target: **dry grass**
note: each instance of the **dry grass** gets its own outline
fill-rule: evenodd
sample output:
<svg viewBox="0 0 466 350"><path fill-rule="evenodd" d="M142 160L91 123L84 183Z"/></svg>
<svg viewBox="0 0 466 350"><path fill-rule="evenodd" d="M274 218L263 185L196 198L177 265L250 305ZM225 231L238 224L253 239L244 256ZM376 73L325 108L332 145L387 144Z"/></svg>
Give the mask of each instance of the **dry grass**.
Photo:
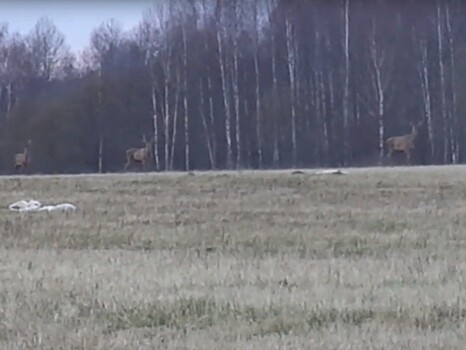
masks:
<svg viewBox="0 0 466 350"><path fill-rule="evenodd" d="M466 166L421 168L353 169L345 176L292 175L288 172L266 172L134 175L55 177L13 177L0 179L0 290L0 349L306 349L463 349L466 331L466 235ZM42 213L18 214L6 210L9 203L24 198L33 198L46 202L71 201L81 209L74 214Z"/></svg>

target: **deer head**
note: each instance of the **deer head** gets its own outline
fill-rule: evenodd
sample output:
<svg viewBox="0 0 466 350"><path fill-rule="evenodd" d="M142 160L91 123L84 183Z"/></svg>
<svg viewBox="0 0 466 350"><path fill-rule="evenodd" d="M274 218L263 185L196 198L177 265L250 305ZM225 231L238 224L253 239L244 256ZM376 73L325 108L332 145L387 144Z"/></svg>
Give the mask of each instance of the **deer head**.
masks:
<svg viewBox="0 0 466 350"><path fill-rule="evenodd" d="M154 138L153 137L150 139L148 141L145 135L143 135L143 140L144 148L146 152L147 156L151 156L150 155L152 152L152 146L154 142Z"/></svg>
<svg viewBox="0 0 466 350"><path fill-rule="evenodd" d="M417 136L419 128L423 125L424 121L424 120L419 121L421 122L416 123L410 122L411 128L411 135L415 136L413 137Z"/></svg>

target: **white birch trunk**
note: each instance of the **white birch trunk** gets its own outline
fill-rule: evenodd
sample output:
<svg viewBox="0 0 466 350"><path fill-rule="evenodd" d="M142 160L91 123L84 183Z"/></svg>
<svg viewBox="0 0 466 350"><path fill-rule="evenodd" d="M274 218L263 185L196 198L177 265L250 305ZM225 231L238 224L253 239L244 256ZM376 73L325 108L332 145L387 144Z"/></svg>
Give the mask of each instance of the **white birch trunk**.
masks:
<svg viewBox="0 0 466 350"><path fill-rule="evenodd" d="M432 107L430 91L429 71L428 62L427 44L424 39L419 39L420 53L420 62L418 65L418 70L421 84L425 117L427 122L427 127L430 146L431 156L431 161L434 161L435 157L435 141L433 128L432 111Z"/></svg>
<svg viewBox="0 0 466 350"><path fill-rule="evenodd" d="M231 170L232 166L232 152L231 129L231 114L230 103L228 93L228 88L225 64L223 58L223 41L221 33L221 28L217 28L217 39L218 49L219 63L221 74L223 99L225 111L225 128L227 148L226 161L226 168Z"/></svg>
<svg viewBox="0 0 466 350"><path fill-rule="evenodd" d="M6 113L7 119L9 119L11 108L12 110L13 104L13 100L12 102L13 96L13 87L12 89L13 84L10 82L5 86L6 90L7 98Z"/></svg>
<svg viewBox="0 0 466 350"><path fill-rule="evenodd" d="M373 26L371 35L370 46L370 50L373 69L373 75L372 79L377 103L376 114L378 125L378 132L379 154L379 162L382 166L385 152L385 140L384 111L385 107L384 103L385 97L381 73L382 65L380 61L382 60L380 52L378 50L376 41L375 36L375 24L373 21Z"/></svg>
<svg viewBox="0 0 466 350"><path fill-rule="evenodd" d="M233 77L233 93L235 108L235 125L236 147L236 169L240 168L242 165L242 153L240 115L240 105L239 88L238 55L238 46L236 36L236 32L233 41Z"/></svg>
<svg viewBox="0 0 466 350"><path fill-rule="evenodd" d="M98 156L98 171L99 173L103 173L103 151L104 143L103 128L104 122L103 124L102 107L102 72L100 67L98 72L99 78L99 84L100 82L98 93L98 107L99 129L99 135Z"/></svg>
<svg viewBox="0 0 466 350"><path fill-rule="evenodd" d="M206 143L208 151L210 166L211 170L212 168L213 170L215 162L214 159L214 155L212 146L211 133L209 130L209 128L205 112L204 103L205 100L203 84L202 83L202 79L199 79L199 80L200 102L199 107L206 139Z"/></svg>
<svg viewBox="0 0 466 350"><path fill-rule="evenodd" d="M324 81L324 77L321 71L319 74L319 87L318 91L320 92L320 96L319 100L321 107L323 134L324 138L323 139L323 150L325 161L328 164L329 154L329 137L328 124L326 119L327 113L326 99Z"/></svg>
<svg viewBox="0 0 466 350"><path fill-rule="evenodd" d="M169 143L170 139L169 132L169 127L170 115L171 111L169 97L170 97L169 84L170 76L171 72L170 55L168 55L168 58L164 68L164 75L165 73L164 82L164 123L163 121L164 129L164 164L165 170L169 170Z"/></svg>
<svg viewBox="0 0 466 350"><path fill-rule="evenodd" d="M189 129L188 106L188 96L187 98L188 90L188 73L187 50L187 42L185 28L183 25L182 29L183 43L183 86L184 92L183 97L184 119L184 125L185 147L185 170L188 171L190 170L190 156L189 135Z"/></svg>
<svg viewBox="0 0 466 350"><path fill-rule="evenodd" d="M174 106L173 119L172 128L172 132L170 144L171 144L170 157L170 165L169 167L172 171L174 168L174 158L176 143L177 132L178 126L178 116L179 108L180 86L180 78L179 69L177 69L177 84Z"/></svg>
<svg viewBox="0 0 466 350"><path fill-rule="evenodd" d="M336 104L334 75L332 70L327 70L327 77L329 94L328 99L328 115L336 115ZM335 152L335 145L334 147L335 141L335 125L333 121L326 119L327 126L327 130L333 134L329 136L329 153L330 157L329 161L333 162L337 159L341 163L339 158L338 153ZM335 156L338 156L338 158L335 159Z"/></svg>
<svg viewBox="0 0 466 350"><path fill-rule="evenodd" d="M273 32L271 36L272 44L272 50L271 61L273 89L273 96L275 102L278 103L278 86L277 67L277 63L275 54L276 52L276 41ZM273 125L273 167L276 168L279 166L280 162L279 136L278 127L278 119L275 112L275 115L272 121ZM276 108L277 110L280 108Z"/></svg>
<svg viewBox="0 0 466 350"><path fill-rule="evenodd" d="M451 23L450 12L450 5L446 1L445 6L446 26L447 30L449 47L450 65L450 73L451 95L451 107L450 112L451 114L450 119L452 123L452 127L450 127L450 131L451 145L452 162L455 164L459 163L460 151L458 139L458 134L457 130L459 130L458 124L457 105L457 100L455 79L456 75L455 54ZM455 130L456 132L452 131Z"/></svg>
<svg viewBox="0 0 466 350"><path fill-rule="evenodd" d="M344 157L344 161L347 165L350 160L350 149L348 133L349 129L349 76L350 72L349 59L349 0L345 0L344 7L344 46L345 64L344 81L343 104L343 137Z"/></svg>
<svg viewBox="0 0 466 350"><path fill-rule="evenodd" d="M211 137L212 141L211 142L213 157L212 169L216 169L217 165L216 164L216 139L215 134L214 113L213 93L212 84L212 80L211 76L210 69L208 69L208 79L209 111L209 121L211 133Z"/></svg>
<svg viewBox="0 0 466 350"><path fill-rule="evenodd" d="M293 41L293 27L290 21L286 18L286 40L288 64L288 69L290 84L290 100L291 122L291 130L292 152L292 167L295 168L297 164L297 146L296 123L296 117L295 94L295 55Z"/></svg>
<svg viewBox="0 0 466 350"><path fill-rule="evenodd" d="M445 73L443 58L443 36L441 20L440 5L439 1L437 1L437 29L438 59L440 79L441 107L441 111L443 126L443 162L448 163L452 160L449 157L449 129L450 127L446 108Z"/></svg>
<svg viewBox="0 0 466 350"><path fill-rule="evenodd" d="M255 4L253 8L254 12L254 28L255 32L254 37L255 42L254 55L254 63L255 85L255 99L256 121L256 134L257 144L258 166L260 170L263 167L262 142L262 132L261 121L262 117L261 115L262 111L261 100L260 77L259 56L259 32L258 21L257 4Z"/></svg>
<svg viewBox="0 0 466 350"><path fill-rule="evenodd" d="M155 81L153 80L152 81L151 98L153 114L153 126L154 148L154 153L153 151L156 169L156 170L160 170L159 154L158 150L159 142L158 133L158 129L157 98L156 94Z"/></svg>

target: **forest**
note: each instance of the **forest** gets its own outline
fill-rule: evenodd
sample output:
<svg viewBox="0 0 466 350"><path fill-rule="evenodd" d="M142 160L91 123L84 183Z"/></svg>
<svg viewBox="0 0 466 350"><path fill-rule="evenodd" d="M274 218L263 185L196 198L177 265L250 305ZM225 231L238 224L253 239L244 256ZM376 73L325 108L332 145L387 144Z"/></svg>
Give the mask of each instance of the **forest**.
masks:
<svg viewBox="0 0 466 350"><path fill-rule="evenodd" d="M366 1L358 0L172 0L155 4L141 13L140 25L126 32L116 19L110 19L94 29L87 49L77 54L72 52L59 28L47 17L39 18L30 32L24 35L9 31L9 23L0 23L0 173L7 174L15 172L13 158L31 139L29 171L35 173L84 173L125 171L126 149L144 147L143 138L152 141L150 170L261 169L387 165L385 139L411 133L410 123L423 122L415 141L411 164L458 164L466 161L466 11L466 2L459 0L406 1L388 0ZM397 162L404 163L404 157L394 157Z"/></svg>

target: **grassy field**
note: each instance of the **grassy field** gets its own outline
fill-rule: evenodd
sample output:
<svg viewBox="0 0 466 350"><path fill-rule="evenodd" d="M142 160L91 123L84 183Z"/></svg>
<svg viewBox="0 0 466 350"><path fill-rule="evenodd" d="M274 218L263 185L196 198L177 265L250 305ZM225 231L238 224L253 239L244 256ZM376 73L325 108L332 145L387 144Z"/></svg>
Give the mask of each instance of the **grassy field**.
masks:
<svg viewBox="0 0 466 350"><path fill-rule="evenodd" d="M466 167L435 167L350 169L347 176L311 174L291 175L291 171L176 174L147 174L53 177L5 177L0 180L0 349L384 349L464 349L466 336ZM16 213L7 211L8 204L17 200L35 198L45 204L67 201L79 207L76 213Z"/></svg>

